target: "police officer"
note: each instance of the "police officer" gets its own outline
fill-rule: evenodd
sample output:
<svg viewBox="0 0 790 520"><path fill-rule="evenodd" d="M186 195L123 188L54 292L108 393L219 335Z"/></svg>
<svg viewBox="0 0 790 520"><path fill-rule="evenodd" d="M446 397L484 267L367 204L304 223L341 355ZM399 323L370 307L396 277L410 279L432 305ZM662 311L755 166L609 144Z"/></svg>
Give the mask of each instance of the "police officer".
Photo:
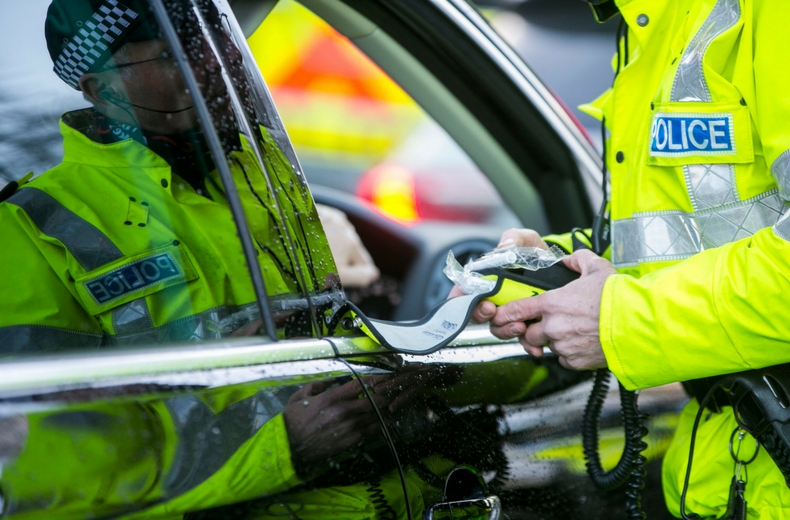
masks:
<svg viewBox="0 0 790 520"><path fill-rule="evenodd" d="M80 90L93 107L64 114L61 123L65 154L62 164L32 180L0 205L0 221L6 246L0 252L0 263L9 274L0 283L3 293L15 295L0 301L0 355L122 344L152 344L223 337L231 333L256 334L256 299L222 186L189 93L146 0L54 0L49 9L44 31L56 74L71 87ZM216 44L210 44L188 2L175 2L173 10L181 6L182 14L174 18L191 67L226 152L258 252L269 296L286 298L324 289L334 266L312 199L271 135L250 115L253 136L241 134L222 75L221 60L234 81L243 107L252 115L239 51L228 36L213 4L206 4L207 30ZM271 175L268 181L249 141L256 138ZM292 311L276 318L280 326L295 322ZM285 239L289 228L301 247L291 247ZM305 318L291 329L310 329ZM301 282L299 272L315 274Z"/></svg>
<svg viewBox="0 0 790 520"><path fill-rule="evenodd" d="M564 263L582 274L580 280L544 295L511 303L496 309L488 302L475 311L478 320L491 319L492 332L502 338L518 337L527 350L540 356L542 346L549 345L567 368L590 369L608 366L627 389L645 388L790 362L790 315L785 301L790 287L790 222L785 213L790 197L790 74L783 64L790 53L786 24L790 17L790 4L773 0L618 0L592 3L599 16L620 15L626 26L620 35L614 86L584 109L605 122L609 135L605 147L611 185L610 201L604 213L611 217L611 246L603 259L587 251L574 252ZM736 425L729 406L720 413L706 415L697 435L693 469L685 508L704 517L721 517L726 511L734 463L728 451L728 440ZM749 467L746 494L749 516L783 518L790 503L790 493L782 475L763 449ZM663 468L664 493L670 512L680 517L679 499L688 458L689 436L699 401L693 400L685 409ZM571 250L569 235L541 238L528 230L511 230L502 237L502 243L545 247L550 241Z"/></svg>

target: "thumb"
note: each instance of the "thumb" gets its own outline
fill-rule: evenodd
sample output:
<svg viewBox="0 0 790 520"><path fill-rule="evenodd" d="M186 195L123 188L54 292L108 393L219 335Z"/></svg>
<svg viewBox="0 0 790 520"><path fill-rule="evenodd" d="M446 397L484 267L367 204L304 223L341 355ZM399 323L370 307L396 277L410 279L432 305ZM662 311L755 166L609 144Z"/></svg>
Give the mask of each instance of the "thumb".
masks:
<svg viewBox="0 0 790 520"><path fill-rule="evenodd" d="M579 273L585 275L595 270L595 266L600 257L589 250L580 250L567 257L562 258L562 262L570 269Z"/></svg>

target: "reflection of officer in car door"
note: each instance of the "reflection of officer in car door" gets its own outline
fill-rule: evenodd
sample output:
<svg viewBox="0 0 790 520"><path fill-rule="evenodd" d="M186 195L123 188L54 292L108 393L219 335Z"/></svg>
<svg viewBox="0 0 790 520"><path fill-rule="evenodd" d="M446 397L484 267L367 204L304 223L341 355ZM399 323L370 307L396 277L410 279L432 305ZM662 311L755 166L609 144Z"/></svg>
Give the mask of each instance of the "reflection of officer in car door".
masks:
<svg viewBox="0 0 790 520"><path fill-rule="evenodd" d="M594 2L598 14L622 15L616 78L613 87L586 109L605 121L609 136L604 147L611 183L611 198L601 217L611 217L611 262L582 250L564 261L583 277L560 289L526 300L516 301L497 309L488 303L477 308L476 319L492 321L492 332L503 338L518 337L527 350L539 356L543 345L548 345L568 368L585 369L607 366L627 388L634 389L725 374L788 362L789 319L785 302L788 290L790 223L784 216L790 188L790 138L786 127L790 112L787 95L790 78L780 65L790 50L786 32L790 6L782 1L686 0L678 2L637 0L628 2ZM726 441L737 426L729 406L722 411L705 416L697 435L693 469L685 508L701 515L721 517L726 511L734 465ZM763 449L749 468L746 495L750 513L759 512L760 517L779 518L790 504L790 493L782 475ZM679 500L688 458L690 433L699 402L694 399L685 409L663 468L664 492L670 511L679 516ZM546 247L535 233L509 230L501 239L516 244ZM570 235L544 238L570 250ZM605 240L604 232L592 239Z"/></svg>
<svg viewBox="0 0 790 520"><path fill-rule="evenodd" d="M291 386L259 388L255 385L149 400L75 405L63 410L34 413L0 421L6 440L0 444L0 502L8 515L42 510L41 497L52 497L44 509L55 518L71 512L77 516L115 516L148 506L139 516L145 517L193 511L280 493L321 476L335 462L358 453L360 443L379 442L380 421L368 401L360 398L360 382L339 380L308 383L294 392ZM386 415L400 405L382 393L372 398ZM362 513L375 507L364 499L357 506ZM403 507L397 492L388 498L395 507ZM311 503L325 503L328 498L318 493ZM372 386L378 382L366 377L365 383Z"/></svg>
<svg viewBox="0 0 790 520"><path fill-rule="evenodd" d="M221 337L216 323L257 304L222 188L182 77L146 1L84 0L69 2L57 0L50 5L45 30L56 73L71 86L81 90L94 108L67 113L62 120L65 156L62 164L28 183L0 205L0 219L8 246L0 253L0 263L18 275L2 279L3 292L15 295L0 302L0 331L4 354L118 344L150 344ZM283 188L271 194L246 136L241 135L221 73L220 56L215 56L187 2L175 2L184 12L177 18L184 48L207 103L238 184L241 200L251 218L250 228L260 250L258 257L270 296L303 293L296 271L313 274L309 290L322 290L333 263L311 199L272 138L261 126L259 140L274 181ZM243 78L239 51L223 31L221 22L209 23L234 79ZM284 242L285 228L290 227L301 246L295 251ZM208 2L205 16L219 18L215 6ZM284 211L285 223L275 209L274 196ZM247 98L241 101L251 111Z"/></svg>

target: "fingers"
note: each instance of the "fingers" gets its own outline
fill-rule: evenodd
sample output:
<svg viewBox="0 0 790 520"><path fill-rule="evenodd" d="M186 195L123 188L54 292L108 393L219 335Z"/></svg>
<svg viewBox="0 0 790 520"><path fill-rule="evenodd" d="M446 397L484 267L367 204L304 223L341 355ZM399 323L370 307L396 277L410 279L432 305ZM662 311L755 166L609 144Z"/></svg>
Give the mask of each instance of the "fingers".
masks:
<svg viewBox="0 0 790 520"><path fill-rule="evenodd" d="M311 397L320 394L325 390L329 383L326 381L315 382L306 384L293 393L289 399L289 403L294 401L303 400L307 397Z"/></svg>
<svg viewBox="0 0 790 520"><path fill-rule="evenodd" d="M359 380L355 379L348 382L339 387L330 389L322 394L323 397L330 402L349 400L357 400L364 392L362 384Z"/></svg>
<svg viewBox="0 0 790 520"><path fill-rule="evenodd" d="M241 328L234 331L230 334L230 337L248 337L257 335L263 323L262 319L258 319L249 323Z"/></svg>
<svg viewBox="0 0 790 520"><path fill-rule="evenodd" d="M515 322L511 322L500 326L496 326L492 323L490 327L490 330L493 335L500 339L506 340L522 336L526 331L527 326L524 322L519 321Z"/></svg>
<svg viewBox="0 0 790 520"><path fill-rule="evenodd" d="M599 256L588 250L580 250L573 253L573 254L562 259L563 263L570 269L584 275L594 270L598 262L602 260Z"/></svg>
<svg viewBox="0 0 790 520"><path fill-rule="evenodd" d="M532 346L541 348L546 345L548 345L552 338L547 335L545 331L544 322L535 322L528 327L525 333L520 340L522 339L527 344Z"/></svg>
<svg viewBox="0 0 790 520"><path fill-rule="evenodd" d="M483 301L475 308L472 314L471 321L477 324L485 323L491 320L497 313L497 308L492 302L488 301Z"/></svg>
<svg viewBox="0 0 790 520"><path fill-rule="evenodd" d="M454 285L447 297L447 299L454 298L454 297L463 296L465 293L456 285Z"/></svg>
<svg viewBox="0 0 790 520"><path fill-rule="evenodd" d="M536 231L529 229L514 229L516 228L505 231L501 236L498 248L507 247L537 247L543 249L548 249L547 245Z"/></svg>
<svg viewBox="0 0 790 520"><path fill-rule="evenodd" d="M539 318L545 313L546 297L545 293L540 295L512 301L498 308L491 322L493 326L492 333L495 328L501 328L507 325L514 325L520 322L531 321ZM516 336L510 335L500 339L508 339ZM502 332L509 335L509 330Z"/></svg>
<svg viewBox="0 0 790 520"><path fill-rule="evenodd" d="M543 347L539 347L531 345L527 343L520 337L520 342L524 348L527 353L535 357L542 357L544 354Z"/></svg>
<svg viewBox="0 0 790 520"><path fill-rule="evenodd" d="M351 288L359 288L366 287L380 278L380 271L372 264L364 264L360 263L352 265L337 265L338 273L344 286Z"/></svg>

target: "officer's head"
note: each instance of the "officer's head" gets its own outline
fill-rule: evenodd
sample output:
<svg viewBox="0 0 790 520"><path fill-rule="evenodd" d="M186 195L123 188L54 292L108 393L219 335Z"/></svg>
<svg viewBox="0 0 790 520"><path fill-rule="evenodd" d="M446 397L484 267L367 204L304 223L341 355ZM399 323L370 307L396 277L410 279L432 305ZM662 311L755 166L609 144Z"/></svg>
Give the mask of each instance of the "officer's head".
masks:
<svg viewBox="0 0 790 520"><path fill-rule="evenodd" d="M196 128L198 123L192 100L175 60L147 0L53 0L49 8L45 28L47 43L56 74L73 88L80 90L95 108L116 120L137 125L147 131L168 134L184 132ZM184 49L203 94L218 114L230 111L228 94L223 82L219 63L203 35L197 16L188 0L169 0L168 4Z"/></svg>

